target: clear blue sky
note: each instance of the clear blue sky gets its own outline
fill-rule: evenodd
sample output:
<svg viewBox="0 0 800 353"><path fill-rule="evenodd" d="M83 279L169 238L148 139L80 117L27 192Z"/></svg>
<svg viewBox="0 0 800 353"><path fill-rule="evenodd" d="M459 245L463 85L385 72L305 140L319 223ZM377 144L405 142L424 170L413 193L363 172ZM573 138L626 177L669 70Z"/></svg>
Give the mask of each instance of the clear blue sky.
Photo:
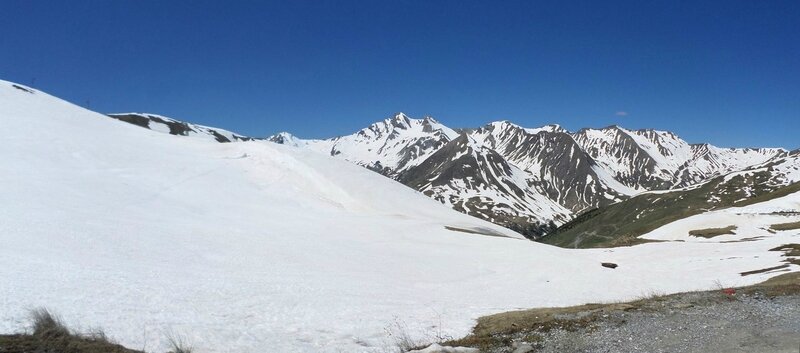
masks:
<svg viewBox="0 0 800 353"><path fill-rule="evenodd" d="M493 120L507 119L529 127L557 122L570 129L618 124L631 128L650 127L674 131L691 142L709 142L722 146L765 146L800 147L800 1L622 1L549 2L539 1L274 1L66 1L0 0L0 78L36 87L101 112L147 111L258 136L286 130L302 137L327 137L350 133L401 110L414 117L432 115L451 127L478 126Z"/></svg>

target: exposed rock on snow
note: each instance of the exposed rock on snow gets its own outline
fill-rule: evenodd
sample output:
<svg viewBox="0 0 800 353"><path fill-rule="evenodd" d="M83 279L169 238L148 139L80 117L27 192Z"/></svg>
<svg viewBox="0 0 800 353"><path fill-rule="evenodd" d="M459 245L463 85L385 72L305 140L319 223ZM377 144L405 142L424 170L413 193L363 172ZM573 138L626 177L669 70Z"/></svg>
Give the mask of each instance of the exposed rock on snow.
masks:
<svg viewBox="0 0 800 353"><path fill-rule="evenodd" d="M189 136L212 139L218 142L249 141L254 140L254 138L239 135L226 130L189 123L158 115L141 113L125 113L121 114L108 114L109 117L145 128L166 133L173 135L184 136Z"/></svg>

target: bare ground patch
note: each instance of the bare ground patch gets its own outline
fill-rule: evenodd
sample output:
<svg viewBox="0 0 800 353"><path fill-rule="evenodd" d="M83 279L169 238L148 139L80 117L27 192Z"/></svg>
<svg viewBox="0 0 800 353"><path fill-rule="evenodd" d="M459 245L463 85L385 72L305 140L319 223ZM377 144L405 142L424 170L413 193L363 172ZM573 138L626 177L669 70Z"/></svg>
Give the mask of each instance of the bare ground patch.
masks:
<svg viewBox="0 0 800 353"><path fill-rule="evenodd" d="M770 227L772 230L779 231L793 230L800 229L800 221L796 221L798 222L794 222L775 224L771 225Z"/></svg>
<svg viewBox="0 0 800 353"><path fill-rule="evenodd" d="M689 233L690 236L708 238L712 238L718 236L730 234L736 234L735 231L737 227L733 225L727 227L721 228L709 228L705 229L691 230Z"/></svg>

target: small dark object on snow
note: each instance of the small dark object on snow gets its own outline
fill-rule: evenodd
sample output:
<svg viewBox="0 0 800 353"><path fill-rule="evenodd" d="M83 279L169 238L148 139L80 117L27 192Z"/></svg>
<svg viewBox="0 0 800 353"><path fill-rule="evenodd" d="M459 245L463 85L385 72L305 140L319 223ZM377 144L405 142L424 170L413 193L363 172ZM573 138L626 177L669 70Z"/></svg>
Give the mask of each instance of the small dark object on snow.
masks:
<svg viewBox="0 0 800 353"><path fill-rule="evenodd" d="M617 264L608 262L605 262L600 264L604 267L605 267L609 268L614 269L619 266Z"/></svg>
<svg viewBox="0 0 800 353"><path fill-rule="evenodd" d="M14 84L12 84L13 87L20 90L25 91L25 92L33 94L34 92L31 90L27 88Z"/></svg>

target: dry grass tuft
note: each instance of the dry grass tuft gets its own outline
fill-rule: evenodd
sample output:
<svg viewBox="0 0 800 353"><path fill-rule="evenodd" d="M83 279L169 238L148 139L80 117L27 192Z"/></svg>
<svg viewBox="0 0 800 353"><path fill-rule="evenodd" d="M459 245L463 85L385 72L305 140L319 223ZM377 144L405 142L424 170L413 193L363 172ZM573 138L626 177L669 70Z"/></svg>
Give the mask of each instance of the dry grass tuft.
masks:
<svg viewBox="0 0 800 353"><path fill-rule="evenodd" d="M168 338L169 344L171 348L169 353L192 353L194 348L194 347L181 336L169 335Z"/></svg>
<svg viewBox="0 0 800 353"><path fill-rule="evenodd" d="M64 325L62 319L45 308L38 308L30 311L30 318L32 322L33 334L37 336L48 337L63 337L70 336L71 334L70 330Z"/></svg>

